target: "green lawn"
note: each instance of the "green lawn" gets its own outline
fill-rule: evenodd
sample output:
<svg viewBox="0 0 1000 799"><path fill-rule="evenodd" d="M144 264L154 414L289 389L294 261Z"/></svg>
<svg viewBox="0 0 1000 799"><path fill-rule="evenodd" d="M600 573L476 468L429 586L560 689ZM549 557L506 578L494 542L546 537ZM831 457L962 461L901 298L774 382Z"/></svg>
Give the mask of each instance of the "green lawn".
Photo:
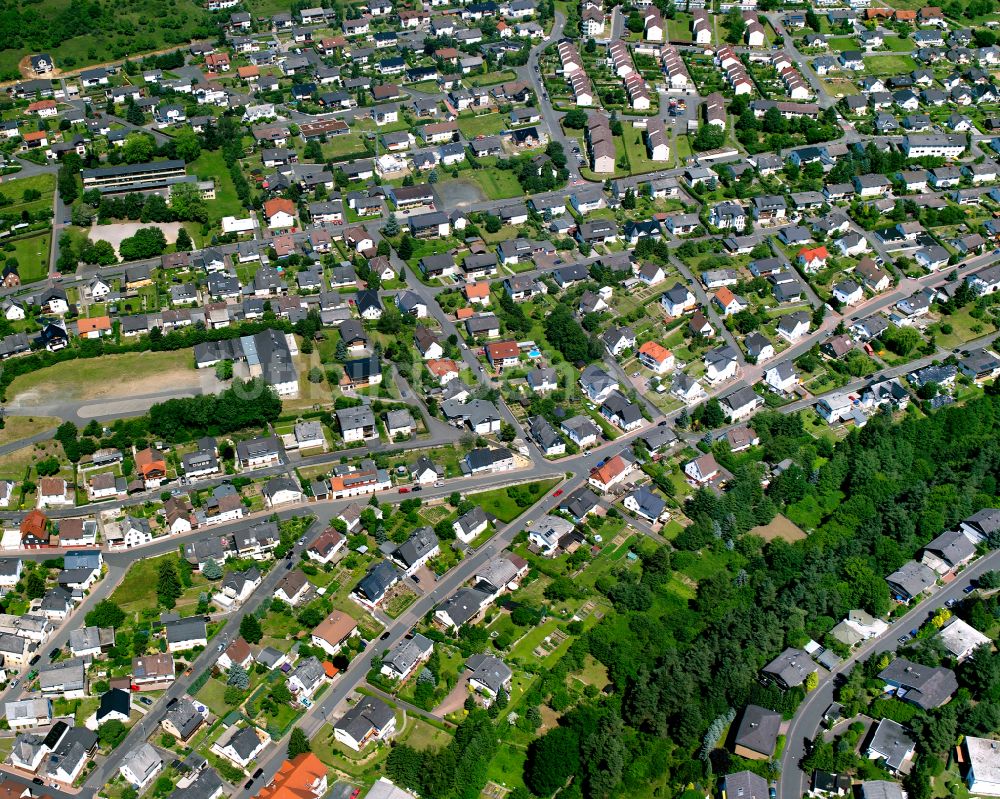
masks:
<svg viewBox="0 0 1000 799"><path fill-rule="evenodd" d="M515 80L517 76L514 71L509 69L498 72L491 72L484 74L470 76L464 79L471 86L479 87L496 85L510 81Z"/></svg>
<svg viewBox="0 0 1000 799"><path fill-rule="evenodd" d="M912 71L918 67L916 61L908 55L881 55L877 56L870 56L863 59L865 66L865 74L877 76L887 76L904 74Z"/></svg>
<svg viewBox="0 0 1000 799"><path fill-rule="evenodd" d="M887 36L884 41L884 45L890 50L894 52L908 52L914 50L914 41L910 38L905 38L897 36Z"/></svg>
<svg viewBox="0 0 1000 799"><path fill-rule="evenodd" d="M474 139L478 136L494 135L505 129L508 120L507 116L495 112L476 116L460 116L457 123L460 130L467 139Z"/></svg>
<svg viewBox="0 0 1000 799"><path fill-rule="evenodd" d="M494 516L501 522L506 523L513 520L528 508L520 508L510 495L511 487L469 494L468 500L481 507L485 512ZM511 488L526 490L530 493L535 503L539 500L554 486L560 481L557 477L547 480L530 483Z"/></svg>
<svg viewBox="0 0 1000 799"><path fill-rule="evenodd" d="M173 559L176 563L179 559L179 554L175 551L155 558L136 560L129 568L121 582L108 599L118 604L127 614L157 608L158 600L155 588L158 580L159 566L165 559ZM196 573L192 575L192 587L182 589L183 593L173 611L188 616L193 609L201 592L212 592L207 579Z"/></svg>
<svg viewBox="0 0 1000 799"><path fill-rule="evenodd" d="M845 50L857 49L858 45L856 38L852 36L840 36L836 37L832 37L827 40L830 51L836 53Z"/></svg>
<svg viewBox="0 0 1000 799"><path fill-rule="evenodd" d="M436 80L431 79L410 84L407 84L407 89L411 89L419 92L432 94L441 90Z"/></svg>
<svg viewBox="0 0 1000 799"><path fill-rule="evenodd" d="M676 157L678 164L683 165L693 154L689 136L685 135L677 135L675 139L676 145Z"/></svg>
<svg viewBox="0 0 1000 799"><path fill-rule="evenodd" d="M215 679L209 679L201 689L195 695L198 700L202 702L217 716L221 718L227 715L232 708L224 702L223 698L226 688L222 681Z"/></svg>
<svg viewBox="0 0 1000 799"><path fill-rule="evenodd" d="M0 196L13 200L13 204L4 206L4 212L8 214L15 214L26 210L32 212L47 208L52 209L53 196L55 185L55 175L48 173L44 173L29 177L6 180L0 186ZM25 191L37 191L41 195L38 199L25 201L24 196Z"/></svg>
<svg viewBox="0 0 1000 799"><path fill-rule="evenodd" d="M7 243L13 246L12 256L17 260L21 281L25 284L45 279L48 275L51 237L51 233L44 233L37 235L23 238Z"/></svg>
<svg viewBox="0 0 1000 799"><path fill-rule="evenodd" d="M690 43L692 40L692 35L690 26L691 22L691 17L687 14L678 12L675 16L675 18L668 20L668 39L672 42Z"/></svg>
<svg viewBox="0 0 1000 799"><path fill-rule="evenodd" d="M211 222L217 223L225 216L243 217L245 210L237 195L228 169L220 151L213 151L203 150L198 158L190 164L188 172L194 174L200 178L213 179L215 183L216 199L207 202L208 213Z"/></svg>
<svg viewBox="0 0 1000 799"><path fill-rule="evenodd" d="M359 133L348 133L332 137L321 147L325 158L342 158L352 155L363 157L367 155L364 138Z"/></svg>
<svg viewBox="0 0 1000 799"><path fill-rule="evenodd" d="M969 309L965 308L949 316L943 316L935 329L936 339L940 346L947 348L953 348L972 340L991 333L996 329L989 318L975 319L969 315ZM949 325L952 331L946 334L940 331L942 325Z"/></svg>
<svg viewBox="0 0 1000 799"><path fill-rule="evenodd" d="M668 166L667 162L655 162L649 159L647 149L642 139L643 131L628 124L623 124L623 135L624 145L629 161L631 174L636 175L659 170Z"/></svg>
<svg viewBox="0 0 1000 799"><path fill-rule="evenodd" d="M524 192L514 173L509 170L502 170L495 167L488 168L471 171L464 179L470 179L477 183L488 199L493 200L506 199L523 196Z"/></svg>

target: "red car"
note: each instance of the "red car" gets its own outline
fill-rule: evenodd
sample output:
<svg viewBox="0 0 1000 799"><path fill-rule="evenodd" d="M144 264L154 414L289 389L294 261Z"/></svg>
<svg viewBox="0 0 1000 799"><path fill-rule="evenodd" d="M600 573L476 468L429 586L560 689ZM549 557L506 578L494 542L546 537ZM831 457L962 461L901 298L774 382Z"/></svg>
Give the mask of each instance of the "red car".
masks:
<svg viewBox="0 0 1000 799"><path fill-rule="evenodd" d="M559 489L554 492L553 497L558 497L562 495L563 493L563 489Z"/></svg>
<svg viewBox="0 0 1000 799"><path fill-rule="evenodd" d="M409 493L411 488L407 487L401 487L398 489L398 493L403 494Z"/></svg>
<svg viewBox="0 0 1000 799"><path fill-rule="evenodd" d="M360 794L360 787L354 789L350 796L350 799L357 799Z"/></svg>

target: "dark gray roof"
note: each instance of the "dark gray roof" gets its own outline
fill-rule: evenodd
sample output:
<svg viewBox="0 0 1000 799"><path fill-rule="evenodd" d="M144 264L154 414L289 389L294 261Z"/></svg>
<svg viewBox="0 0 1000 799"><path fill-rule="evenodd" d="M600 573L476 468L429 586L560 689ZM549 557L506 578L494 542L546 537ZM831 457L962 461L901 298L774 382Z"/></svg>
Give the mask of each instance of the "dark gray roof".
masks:
<svg viewBox="0 0 1000 799"><path fill-rule="evenodd" d="M201 771L193 782L184 788L179 788L170 795L170 799L209 799L217 794L225 787L221 779L214 769L208 767Z"/></svg>
<svg viewBox="0 0 1000 799"><path fill-rule="evenodd" d="M189 618L181 619L167 623L165 626L167 639L168 643L177 643L206 638L207 634L206 624L203 617L198 616Z"/></svg>
<svg viewBox="0 0 1000 799"><path fill-rule="evenodd" d="M467 668L473 670L471 677L486 685L495 695L512 679L512 671L504 662L492 655L479 653L469 657L466 663Z"/></svg>
<svg viewBox="0 0 1000 799"><path fill-rule="evenodd" d="M476 529L484 523L488 521L487 515L480 506L476 506L458 518L455 523L459 525L464 531L468 531Z"/></svg>
<svg viewBox="0 0 1000 799"><path fill-rule="evenodd" d="M898 723L884 717L879 723L872 736L868 747L870 752L879 755L885 759L888 766L895 771L904 762L907 756L915 747L914 742L905 729Z"/></svg>
<svg viewBox="0 0 1000 799"><path fill-rule="evenodd" d="M467 622L479 612L485 602L489 601L490 595L475 588L460 588L456 593L446 600L439 606L438 610L446 612L448 616L457 626L461 626Z"/></svg>
<svg viewBox="0 0 1000 799"><path fill-rule="evenodd" d="M957 680L954 673L948 668L923 666L903 658L896 658L879 674L879 678L901 690L901 698L926 710L930 710L939 707L947 702L958 688Z"/></svg>
<svg viewBox="0 0 1000 799"><path fill-rule="evenodd" d="M431 527L421 527L414 531L406 541L394 550L392 557L406 568L410 568L422 558L439 546L438 539Z"/></svg>
<svg viewBox="0 0 1000 799"><path fill-rule="evenodd" d="M964 533L957 531L946 531L930 542L924 549L936 555L954 567L975 554L975 546L972 542Z"/></svg>
<svg viewBox="0 0 1000 799"><path fill-rule="evenodd" d="M736 745L769 757L773 754L781 721L781 715L777 713L755 705L748 705L744 712L734 739Z"/></svg>
<svg viewBox="0 0 1000 799"><path fill-rule="evenodd" d="M200 724L203 718L191 700L183 696L177 703L167 710L164 719L170 721L173 726L181 735L183 739L187 739L190 735Z"/></svg>
<svg viewBox="0 0 1000 799"><path fill-rule="evenodd" d="M371 568L358 584L355 590L373 603L381 600L385 593L401 576L397 568L387 560L383 560Z"/></svg>
<svg viewBox="0 0 1000 799"><path fill-rule="evenodd" d="M373 730L383 731L394 719L394 711L383 701L374 697L365 696L356 705L351 708L335 723L334 727L345 732L356 741L361 741Z"/></svg>
<svg viewBox="0 0 1000 799"><path fill-rule="evenodd" d="M743 771L725 775L723 782L726 799L769 799L768 783L764 778L750 771Z"/></svg>

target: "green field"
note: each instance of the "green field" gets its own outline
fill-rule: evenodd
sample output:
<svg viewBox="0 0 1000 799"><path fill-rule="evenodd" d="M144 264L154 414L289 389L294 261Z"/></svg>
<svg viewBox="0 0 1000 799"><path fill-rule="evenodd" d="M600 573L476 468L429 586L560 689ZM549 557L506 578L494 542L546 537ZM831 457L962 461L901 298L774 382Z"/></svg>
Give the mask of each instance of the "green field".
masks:
<svg viewBox="0 0 1000 799"><path fill-rule="evenodd" d="M22 283L26 284L44 279L48 275L51 233L42 233L37 235L23 238L7 243L15 248L11 254L17 261L19 266L19 273Z"/></svg>
<svg viewBox="0 0 1000 799"><path fill-rule="evenodd" d="M519 507L510 494L511 488L502 488L471 494L466 498L471 502L483 508L485 512L494 516L501 522L506 523L511 521L528 509ZM546 492L559 482L557 478L525 484L514 488L530 490L536 486L538 490L530 495L535 503L542 498Z"/></svg>
<svg viewBox="0 0 1000 799"><path fill-rule="evenodd" d="M237 195L228 169L223 158L221 151L211 151L203 150L198 158L190 164L189 171L200 178L215 179L216 199L207 202L210 223L216 224L225 216L243 217L245 210Z"/></svg>
<svg viewBox="0 0 1000 799"><path fill-rule="evenodd" d="M6 214L18 214L23 211L36 212L40 210L52 208L55 185L55 174L44 173L23 178L17 178L3 181L0 185L0 195L14 201L11 205L3 206L2 211ZM41 195L40 199L25 202L23 198L25 192L31 190L37 191Z"/></svg>
<svg viewBox="0 0 1000 799"><path fill-rule="evenodd" d="M832 37L827 40L830 50L834 53L847 50L857 49L858 45L856 38L852 36L844 36L840 37Z"/></svg>
<svg viewBox="0 0 1000 799"><path fill-rule="evenodd" d="M367 151L363 137L357 133L349 133L332 137L321 147L325 158L342 158L346 156L356 155L359 157L363 157L367 155Z"/></svg>
<svg viewBox="0 0 1000 799"><path fill-rule="evenodd" d="M692 17L688 14L678 12L674 18L667 21L668 29L667 31L668 39L672 42L690 43L692 41L691 24Z"/></svg>
<svg viewBox="0 0 1000 799"><path fill-rule="evenodd" d="M865 66L865 74L877 76L888 76L905 74L917 69L918 65L914 59L907 55L882 55L878 56L870 56L863 59Z"/></svg>
<svg viewBox="0 0 1000 799"><path fill-rule="evenodd" d="M522 196L524 192L513 172L508 170L501 170L494 167L473 171L459 179L471 180L478 184L488 199L494 200L505 199Z"/></svg>
<svg viewBox="0 0 1000 799"><path fill-rule="evenodd" d="M496 85L510 81L515 80L517 76L514 71L509 69L498 72L492 72L479 75L469 76L466 80L470 86L480 87Z"/></svg>
<svg viewBox="0 0 1000 799"><path fill-rule="evenodd" d="M110 600L116 603L126 612L133 612L148 608L155 608L157 603L157 597L152 587L156 585L157 577L158 559L142 559L134 562L112 594ZM178 557L172 554L167 557Z"/></svg>
<svg viewBox="0 0 1000 799"><path fill-rule="evenodd" d="M884 41L884 44L888 50L896 52L908 52L914 50L914 41L907 37L905 38L897 36L887 36Z"/></svg>
<svg viewBox="0 0 1000 799"><path fill-rule="evenodd" d="M467 139L473 139L478 136L495 135L506 128L507 116L496 113L476 116L459 117L458 122L459 129Z"/></svg>
<svg viewBox="0 0 1000 799"><path fill-rule="evenodd" d="M636 175L650 172L665 168L669 162L655 162L649 159L647 149L642 139L642 131L627 124L623 124L623 137L625 149L629 162L631 174Z"/></svg>

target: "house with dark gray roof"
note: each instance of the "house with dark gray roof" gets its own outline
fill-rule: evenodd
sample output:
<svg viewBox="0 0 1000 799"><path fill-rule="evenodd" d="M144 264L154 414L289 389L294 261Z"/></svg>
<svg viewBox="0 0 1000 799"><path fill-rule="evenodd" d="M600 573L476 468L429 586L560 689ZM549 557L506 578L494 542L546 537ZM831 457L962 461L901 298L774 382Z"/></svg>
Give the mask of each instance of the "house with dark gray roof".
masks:
<svg viewBox="0 0 1000 799"><path fill-rule="evenodd" d="M932 710L946 704L958 689L958 684L954 672L946 668L925 666L897 656L878 676L893 690L899 698L924 710Z"/></svg>
<svg viewBox="0 0 1000 799"><path fill-rule="evenodd" d="M816 666L806 652L800 649L789 647L762 669L762 673L782 688L786 689L802 685L810 673L817 671Z"/></svg>
<svg viewBox="0 0 1000 799"><path fill-rule="evenodd" d="M197 709L194 703L186 697L181 697L175 704L166 711L161 724L164 730L182 742L187 741L200 726L204 720L203 716Z"/></svg>
<svg viewBox="0 0 1000 799"><path fill-rule="evenodd" d="M354 595L361 604L371 607L375 606L384 599L388 590L400 580L402 576L398 569L389 560L383 560L371 567L364 577L360 580L354 591Z"/></svg>
<svg viewBox="0 0 1000 799"><path fill-rule="evenodd" d="M754 760L766 760L771 758L774 753L782 718L780 714L756 705L748 705L745 709L733 739L734 750L735 754Z"/></svg>
<svg viewBox="0 0 1000 799"><path fill-rule="evenodd" d="M884 761L886 769L892 773L898 772L913 756L915 748L915 744L910 734L899 723L887 718L883 718L871 734L866 754L869 759Z"/></svg>
<svg viewBox="0 0 1000 799"><path fill-rule="evenodd" d="M927 565L911 560L885 578L896 600L908 602L920 595L934 585L937 575Z"/></svg>
<svg viewBox="0 0 1000 799"><path fill-rule="evenodd" d="M726 799L769 799L769 788L767 780L751 771L745 770L739 772L728 774L722 779L722 790Z"/></svg>
<svg viewBox="0 0 1000 799"><path fill-rule="evenodd" d="M414 671L419 664L425 662L430 656L433 649L433 642L421 634L417 633L410 638L405 639L388 652L383 659L381 673L393 679L401 681L406 680Z"/></svg>
<svg viewBox="0 0 1000 799"><path fill-rule="evenodd" d="M334 725L335 739L356 751L361 751L371 742L385 740L395 732L396 726L395 711L380 699L365 695L359 702L348 710Z"/></svg>
<svg viewBox="0 0 1000 799"><path fill-rule="evenodd" d="M490 594L476 588L460 588L457 592L440 604L435 611L435 618L442 624L449 628L458 628L475 619L490 602L492 598Z"/></svg>
<svg viewBox="0 0 1000 799"><path fill-rule="evenodd" d="M391 558L402 567L405 576L411 575L425 563L440 552L438 539L431 527L421 527L414 531L406 541L398 546L391 554Z"/></svg>
<svg viewBox="0 0 1000 799"><path fill-rule="evenodd" d="M503 661L490 654L477 653L469 657L465 666L472 672L469 677L469 686L483 695L487 698L487 704L491 704L503 690L509 693L512 677L512 671Z"/></svg>

